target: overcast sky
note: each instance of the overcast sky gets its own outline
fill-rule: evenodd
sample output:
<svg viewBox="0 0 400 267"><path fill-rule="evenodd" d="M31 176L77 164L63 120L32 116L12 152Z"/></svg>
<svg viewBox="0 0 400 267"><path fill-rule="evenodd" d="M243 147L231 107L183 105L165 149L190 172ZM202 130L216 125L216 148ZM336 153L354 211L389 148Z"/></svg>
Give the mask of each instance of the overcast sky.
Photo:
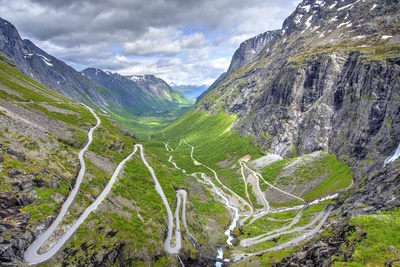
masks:
<svg viewBox="0 0 400 267"><path fill-rule="evenodd" d="M126 75L131 74L153 74L169 82L180 84L210 84L228 68L233 53L243 41L269 30L280 29L285 18L293 12L300 0L0 0L0 17L9 21L17 27L22 38L29 39L46 52L64 61L80 71L88 67L94 67Z"/></svg>

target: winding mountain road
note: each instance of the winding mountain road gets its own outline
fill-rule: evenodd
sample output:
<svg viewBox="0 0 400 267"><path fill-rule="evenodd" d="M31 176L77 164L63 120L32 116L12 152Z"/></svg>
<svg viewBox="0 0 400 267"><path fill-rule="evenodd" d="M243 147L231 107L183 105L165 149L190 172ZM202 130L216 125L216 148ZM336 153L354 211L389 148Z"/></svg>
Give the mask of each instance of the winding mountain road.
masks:
<svg viewBox="0 0 400 267"><path fill-rule="evenodd" d="M26 250L24 256L25 261L29 264L38 264L50 259L52 257L60 250L77 229L85 220L93 210L95 210L98 206L105 198L114 184L119 173L126 162L136 153L137 148L135 145L134 151L122 161L118 165L106 187L96 199L83 213L61 237L57 241L49 250L44 253L40 253L38 252L43 245L53 233L62 220L71 204L75 198L85 173L85 163L83 157L92 140L93 131L100 125L101 121L91 108L84 106L88 108L97 120L97 124L88 131L88 142L84 148L79 152L78 156L81 167L76 182L75 186L66 200L63 205L60 212L55 220L48 229L33 242Z"/></svg>
<svg viewBox="0 0 400 267"><path fill-rule="evenodd" d="M145 165L149 171L153 179L157 193L161 196L162 200L167 211L168 218L168 222L167 227L168 228L167 237L164 243L164 248L168 253L173 254L177 254L182 246L181 241L181 237L179 221L179 213L175 213L176 220L175 241L175 245L171 245L173 237L173 227L174 223L172 211L169 205L168 201L158 180L156 176L152 167L148 163L145 158L143 146L139 144L134 145L140 148L140 156L142 161Z"/></svg>
<svg viewBox="0 0 400 267"><path fill-rule="evenodd" d="M239 161L241 168L242 179L247 183L244 170L247 169L256 179L256 189L263 203L265 210L253 216L253 207L219 181L216 171L195 159L193 155L194 147L182 139L175 151L183 143L191 147L191 157L195 165L201 165L213 172L215 178L223 188L230 192L241 201L250 207L251 211L244 221L249 217L253 217L251 221L248 225L260 218L270 213L283 212L289 210L301 209L289 224L282 227L255 237L241 240L240 246L246 247L273 239L283 235L300 233L314 226L312 229L298 237L294 238L288 242L265 250L249 254L237 255L233 260L223 259L220 249L218 252L217 261L229 262L236 261L262 254L271 251L279 250L293 246L309 238L317 233L322 227L335 206L329 203L312 221L305 225L293 228L299 221L303 214L310 204L315 204L320 202L337 196L337 194L319 199L309 203L302 198L280 189L266 181L261 174L256 172L248 167L243 161ZM260 188L260 179L266 184L272 188L282 193L301 201L305 204L276 210L271 210L268 201ZM204 181L199 180L196 174L191 174L200 182L210 184L213 188L217 195L221 196L224 201L227 208L233 210L235 215L229 227L225 233L228 237L227 243L232 246L232 237L230 233L235 227L240 216L239 209L231 205L229 200L209 178L203 173L200 174ZM182 208L182 220L188 234L185 213L186 191L180 194L177 190L177 205L175 217L177 222L179 221L179 211L181 203L179 195L181 194L184 201ZM171 155L168 161L173 164L176 169L181 170L173 160ZM174 151L166 145L166 151ZM251 203L249 194L246 189L246 195Z"/></svg>

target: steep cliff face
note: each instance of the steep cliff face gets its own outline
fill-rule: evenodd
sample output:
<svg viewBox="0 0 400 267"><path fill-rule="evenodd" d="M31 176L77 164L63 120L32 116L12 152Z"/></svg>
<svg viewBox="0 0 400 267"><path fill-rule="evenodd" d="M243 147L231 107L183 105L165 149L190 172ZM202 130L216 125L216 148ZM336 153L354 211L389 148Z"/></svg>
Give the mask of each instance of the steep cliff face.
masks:
<svg viewBox="0 0 400 267"><path fill-rule="evenodd" d="M10 23L4 19L0 18L0 51L1 51L15 62L25 74L29 72L29 67L26 61L26 57L30 56L30 51L25 46L18 32L14 26Z"/></svg>
<svg viewBox="0 0 400 267"><path fill-rule="evenodd" d="M220 76L208 89L199 95L196 101L200 101L203 98L210 92L213 90L228 77L234 72L241 67L252 61L252 60L256 58L269 42L273 41L275 37L280 33L279 29L274 31L268 31L250 39L246 40L245 42L241 43L240 47L236 50L233 56L229 67L227 71Z"/></svg>
<svg viewBox="0 0 400 267"><path fill-rule="evenodd" d="M30 40L22 40L16 28L10 23L0 18L0 51L9 57L24 73L60 93L75 100L85 102L92 102L98 104L106 102L104 96L98 93L100 86L92 82L88 79L84 77L78 72L63 62L48 54L36 46Z"/></svg>
<svg viewBox="0 0 400 267"><path fill-rule="evenodd" d="M356 214L398 207L400 203L396 196L400 193L400 164L396 161L384 167L384 160L394 153L400 142L400 6L398 1L329 1L306 0L301 3L289 18L285 20L282 30L271 40L255 58L219 80L211 91L196 105L196 109L215 114L221 109L238 117L233 129L243 135L249 136L268 153L274 153L286 157L327 149L352 167L354 185L346 197L342 196L340 214L348 218ZM324 260L337 253L346 231L345 223L341 221L335 225L342 239L331 240L333 245L319 245L305 246L300 255L306 255L311 246L323 250L326 255L316 254L306 263L295 256L278 266L287 266L291 262L296 262L303 266L321 266Z"/></svg>
<svg viewBox="0 0 400 267"><path fill-rule="evenodd" d="M362 151L373 136L384 135L386 139L392 141L383 143L376 159L381 163L384 157L388 155L400 138L387 130L385 126L395 129L399 127L394 115L398 108L398 89L399 27L398 22L399 6L396 1L370 1L341 2L333 1L305 1L298 6L296 10L283 24L283 29L270 40L258 56L226 77L216 85L214 90L197 105L197 109L202 109L214 114L221 108L228 112L237 114L240 118L235 127L239 133L252 136L256 142L269 152L289 156L330 148L339 155L346 149L354 150L353 156L362 157ZM347 141L349 145L342 146L340 138ZM371 13L368 19L364 17L365 12ZM244 49L239 48L236 54Z"/></svg>
<svg viewBox="0 0 400 267"><path fill-rule="evenodd" d="M340 196L336 217L331 224L332 233L329 237L316 239L303 246L295 253L275 266L330 266L335 256L345 262L352 259L355 246L368 235L359 228L357 242L346 238L355 229L350 226L349 219L357 215L396 208L400 207L400 163L399 159L385 166L383 161L394 154L400 143L400 6L398 1L378 1L372 0L358 1L304 0L292 15L286 19L280 32L268 42L256 57L229 74L225 74L216 82L207 95L196 104L196 109L215 114L221 110L239 116L232 129L243 135L251 136L254 143L262 147L266 153L274 153L285 157L308 154L314 151L328 150L353 169L353 185L347 193ZM386 264L396 261L390 252Z"/></svg>
<svg viewBox="0 0 400 267"><path fill-rule="evenodd" d="M229 67L227 73L229 75L238 69L242 66L248 63L254 59L264 48L268 43L274 39L279 32L278 29L274 31L269 31L256 36L243 42L240 46L235 52L233 56Z"/></svg>
<svg viewBox="0 0 400 267"><path fill-rule="evenodd" d="M101 93L108 90L93 82L85 77L70 66L45 52L38 47L29 40L23 40L24 46L28 49L29 53L25 58L26 63L29 65L29 71L25 73L41 83L58 92L74 100L86 103L91 103L103 107L116 102L114 98Z"/></svg>

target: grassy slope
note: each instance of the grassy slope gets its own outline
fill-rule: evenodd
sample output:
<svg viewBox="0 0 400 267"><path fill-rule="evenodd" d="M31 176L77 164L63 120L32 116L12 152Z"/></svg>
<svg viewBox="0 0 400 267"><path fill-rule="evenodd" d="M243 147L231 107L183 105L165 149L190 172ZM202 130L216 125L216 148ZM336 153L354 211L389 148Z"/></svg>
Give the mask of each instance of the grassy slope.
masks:
<svg viewBox="0 0 400 267"><path fill-rule="evenodd" d="M333 257L334 265L335 267L344 266L352 267L371 266L398 266L400 259L400 237L399 233L400 225L400 209L398 208L392 211L378 211L377 214L369 215L356 216L350 219L349 225L353 227L353 231L349 232L346 238L347 240L346 244L342 245L341 251L347 251L352 250L351 255L340 255ZM391 260L393 265L385 265Z"/></svg>
<svg viewBox="0 0 400 267"><path fill-rule="evenodd" d="M93 115L85 108L47 88L21 73L1 55L0 66L0 93L1 99L30 111L47 120L64 124L69 137L64 139L47 132L38 140L31 136L5 129L1 129L0 141L3 149L12 149L25 156L26 161L22 161L6 153L2 153L1 174L0 184L2 192L22 195L29 192L19 192L12 186L13 178L10 179L10 173L17 170L31 179L36 179L44 182L34 184L33 190L37 196L32 203L20 208L20 212L30 212L31 218L27 228L34 228L37 222L45 219L50 215L54 215L61 205L63 199L69 192L69 183L73 183L78 169L77 153L87 142L87 130L96 123ZM164 265L168 260L162 257L152 259L147 255L156 255L162 251L164 225L166 218L161 199L154 189L154 185L147 170L137 156L126 164L125 174L119 176L119 181L108 198L89 218L66 246L66 250L86 250L83 254L79 253L72 257L64 258L68 264L89 264L90 256L123 245L126 258L136 258L137 263L144 262ZM94 140L88 150L105 159L108 165L117 164L132 151L135 140L131 137L124 134L120 127L107 116L99 115L103 123L94 132ZM97 197L111 176L99 164L95 164L86 157L87 171L74 205L70 208L70 213L61 224L71 223L92 201L87 196ZM175 194L170 182L176 178L169 175L149 153L149 160L155 170L164 178L161 183L165 187L164 191L172 204L175 200ZM67 113L47 110L43 105L49 105L67 111ZM61 181L42 171L45 168L65 179ZM54 261L47 264L51 266L60 261L63 255L59 255ZM143 221L137 218L140 210ZM10 234L3 233L5 238L11 238ZM7 118L8 114L3 112L0 115Z"/></svg>
<svg viewBox="0 0 400 267"><path fill-rule="evenodd" d="M213 175L207 169L193 165L190 155L190 148L184 145L178 146L179 142L183 138L195 147L194 157L203 163L216 170L221 180L241 196L245 197L244 185L239 172L237 161L245 155L250 154L253 159L260 157L258 149L252 145L248 138L242 137L227 129L235 122L236 117L225 114L221 112L216 115L209 115L202 111L192 110L163 130L165 137L160 133L154 136L156 140L166 142L175 150L171 154L177 165L191 172L200 171ZM315 189L302 196L310 201L338 191L345 188L351 183L352 175L349 167L339 162L334 155L325 155L313 161L297 165L294 171L295 176L290 179L297 179L299 186L305 180L310 180L321 176L325 178ZM242 227L238 233L239 239L263 233L268 229L272 229L287 224L287 222L272 221L267 216L250 227ZM287 164L295 159L284 159L268 166L263 169L262 173L269 181L275 183L279 188L280 182L276 179ZM291 250L269 253L258 259L259 263L270 264L288 255ZM308 209L298 225L304 225L311 221L313 217L324 208L327 201ZM261 249L277 244L273 242L283 243L289 236L270 243L266 242L251 248L249 252L253 249ZM279 219L290 218L294 216L293 212L285 212L277 215L271 215L271 218ZM216 209L204 207L202 211L199 207L198 211L206 215ZM289 205L294 203L288 202L279 205Z"/></svg>
<svg viewBox="0 0 400 267"><path fill-rule="evenodd" d="M169 140L165 139L161 131L157 131L164 125L166 119L171 120L180 114L175 111L164 114L150 114L146 118L134 119L121 115L111 114L116 120L132 129L136 129L149 157L150 163L156 171L172 207L175 200L175 188L186 187L191 183L185 175L170 166L163 142L167 141L174 149L183 137L196 148L194 156L203 163L215 169L224 183L240 195L244 196L243 183L236 169L231 169L242 156L249 154L256 158L260 156L257 148L253 146L248 138L241 137L228 129L237 118L226 114L209 115L201 111L191 111L164 129L164 134ZM166 213L150 177L137 156L133 161L127 163L125 173L114 187L109 199L118 204L118 208L107 202L96 213L92 214L85 225L81 227L66 248L75 250L87 248L67 260L71 264L84 264L88 257L105 248L117 247L123 239L127 248L142 256L160 253L164 227L159 227L165 223ZM51 119L59 121L76 128L72 133L74 138L70 140L61 140L58 147L72 154L71 159L77 159L76 154L86 141L86 131L94 122L94 118L86 109L51 91L23 75L7 64L0 62L1 74L14 78L2 79L2 85L15 91L23 97L8 94L0 89L1 99L17 102L32 101L26 105L33 110L39 110ZM315 175L327 174L327 179L310 194L304 196L308 201L336 191L347 186L351 175L347 166L341 165L333 155L329 155L312 166L300 167L296 174L299 180ZM95 140L89 149L99 155L106 156L112 162L117 163L132 150L134 140L124 135L117 126L108 117L102 116L102 126L94 133ZM53 196L56 192L66 196L68 192L68 185L61 182L59 188L35 188L40 199L22 209L32 214L31 224L43 219L58 209L59 205L54 201ZM77 205L87 205L91 202L83 195L88 194L96 196L110 176L92 164L88 164L88 172L92 173L91 181L82 184L82 193L78 195ZM214 216L218 213L226 215L221 204L214 201L212 195L202 196L193 192L190 201L197 213L202 217ZM207 169L193 165L190 156L190 148L182 146L171 154L179 166L191 172L200 171L211 174ZM29 172L38 171L44 166L34 160L28 164L22 163L11 157L4 155L6 168L20 168ZM272 182L280 183L276 179L290 158L266 167L263 171L264 176ZM47 161L59 162L60 167L67 171L77 167L56 151ZM251 228L240 230L247 235L254 235L263 231L266 226L277 226L268 221L261 220ZM260 263L267 264L288 255L291 251L282 251L258 258ZM50 112L38 103L47 103L60 108L71 110L81 115L68 115ZM364 231L373 233L377 230L361 221L366 219L353 219L353 224L362 226ZM110 144L125 144L124 149L116 150L110 149ZM82 209L75 208L70 217L66 219L71 221ZM165 265L167 260L161 256L156 264ZM276 219L283 219L294 214L283 213ZM311 214L324 206L320 205L306 213ZM31 149L41 149L41 142L37 142ZM11 188L2 178L2 188ZM219 224L227 225L227 221L219 217ZM106 235L116 229L118 233L112 237ZM343 174L341 184L337 184L338 177ZM153 138L146 140L149 130ZM72 180L75 173L71 172L68 178ZM36 91L26 90L27 87L34 87ZM191 227L196 228L196 219ZM143 231L132 231L132 229L143 229ZM273 244L262 244L261 248ZM227 161L226 165L216 164ZM1 176L7 175L3 169ZM309 221L305 218L302 224ZM59 141L52 138L53 143ZM54 173L62 174L53 169ZM135 264L140 265L140 259ZM76 121L80 122L77 128ZM203 188L204 194L208 192Z"/></svg>

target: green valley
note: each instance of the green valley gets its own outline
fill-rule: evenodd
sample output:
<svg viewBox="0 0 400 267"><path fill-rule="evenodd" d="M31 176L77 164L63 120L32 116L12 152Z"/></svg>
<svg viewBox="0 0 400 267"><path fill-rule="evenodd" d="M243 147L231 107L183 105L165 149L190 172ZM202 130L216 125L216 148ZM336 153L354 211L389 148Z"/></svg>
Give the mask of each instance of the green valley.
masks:
<svg viewBox="0 0 400 267"><path fill-rule="evenodd" d="M107 49L100 55L77 63L74 55L63 55L65 59L86 69L78 71L42 50L29 40L23 40L12 24L0 18L0 266L275 266L397 266L400 262L399 230L400 206L400 36L399 29L400 7L396 1L367 0L363 1L303 0L283 23L281 29L264 32L241 43L228 66L222 54L212 60L205 45L218 47L221 42L234 42L226 36L203 35L197 25L170 29L160 17L169 9L152 1L133 15L131 3L124 3L124 12L113 16L94 10L90 30L123 39L125 43L103 43L99 40L82 40L82 48L72 33L61 33L52 39L39 39L54 49L66 42L69 50L87 56L92 48ZM211 73L225 65L225 71L205 92L204 75L197 72ZM153 27L134 21L147 7L154 12ZM48 3L55 10L78 10L77 3ZM122 31L112 28L106 33L101 22L110 18ZM135 35L123 26L124 16L131 17ZM99 3L80 3L77 16L87 8ZM95 62L99 66L110 64L108 71L86 66ZM122 73L149 71L155 74L122 75L110 70ZM183 20L179 13L167 20ZM171 77L179 80L180 86L171 81ZM27 1L34 6L39 1Z"/></svg>

